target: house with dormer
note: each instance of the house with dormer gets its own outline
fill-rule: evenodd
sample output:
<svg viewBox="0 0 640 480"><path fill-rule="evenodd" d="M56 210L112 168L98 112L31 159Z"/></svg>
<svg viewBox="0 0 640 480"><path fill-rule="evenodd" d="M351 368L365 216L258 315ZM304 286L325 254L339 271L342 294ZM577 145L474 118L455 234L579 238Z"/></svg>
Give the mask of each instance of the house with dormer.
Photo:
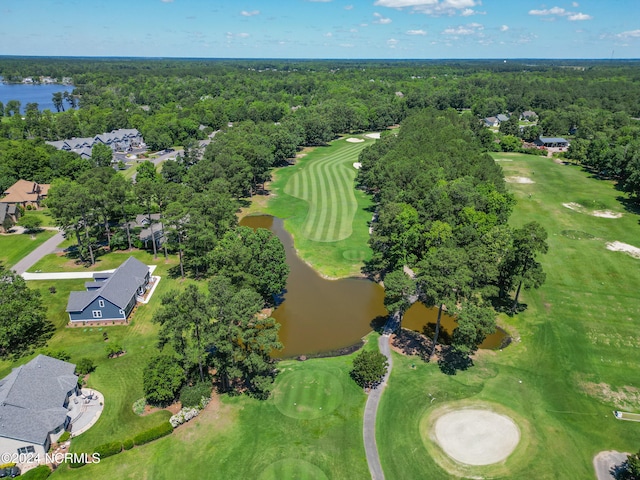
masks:
<svg viewBox="0 0 640 480"><path fill-rule="evenodd" d="M78 378L75 374L75 365L67 362L43 355L39 355L26 364L15 368L10 374L0 380L0 453L15 455L21 455L25 458L30 455L43 457L50 447L62 434L69 425L71 419L69 414L70 406L70 399L79 393Z"/></svg>
<svg viewBox="0 0 640 480"><path fill-rule="evenodd" d="M126 324L133 309L149 287L150 277L150 270L148 266L133 257L129 257L122 265L112 272L98 272L93 274L93 282L85 282L86 291L71 291L66 310L69 316L69 326Z"/></svg>

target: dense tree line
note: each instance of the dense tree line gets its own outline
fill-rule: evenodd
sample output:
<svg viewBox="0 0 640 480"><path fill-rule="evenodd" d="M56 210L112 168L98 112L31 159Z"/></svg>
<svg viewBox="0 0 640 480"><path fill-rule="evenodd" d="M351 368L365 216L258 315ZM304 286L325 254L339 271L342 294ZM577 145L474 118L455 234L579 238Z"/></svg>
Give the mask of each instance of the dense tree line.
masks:
<svg viewBox="0 0 640 480"><path fill-rule="evenodd" d="M546 234L541 226L535 223L513 230L506 225L515 200L506 190L501 169L483 149L480 139L482 132L473 115L461 115L452 110L442 111L427 109L406 119L398 135L387 134L378 142L362 152L360 159L362 165L358 177L360 184L375 195L378 207L370 242L374 254L367 267L372 274L388 280L395 294L390 301L393 308L403 310L409 305L404 299L415 290L403 272L407 267L414 272L421 301L439 308L432 354L437 346L439 322L443 309L457 314L458 326L453 335L453 348L460 355L468 357L495 327L493 304L499 304L508 293L517 290L512 307L516 311L520 287L538 287L545 279L536 255L546 252Z"/></svg>

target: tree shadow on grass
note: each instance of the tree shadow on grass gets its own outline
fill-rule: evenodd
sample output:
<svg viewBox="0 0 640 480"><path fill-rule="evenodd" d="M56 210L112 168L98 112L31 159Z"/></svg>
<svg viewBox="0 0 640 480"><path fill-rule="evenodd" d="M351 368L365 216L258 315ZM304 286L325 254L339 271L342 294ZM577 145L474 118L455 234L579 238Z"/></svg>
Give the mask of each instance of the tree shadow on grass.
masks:
<svg viewBox="0 0 640 480"><path fill-rule="evenodd" d="M459 352L450 346L443 346L441 349L440 356L438 360L438 364L442 372L448 375L456 375L457 371L462 371L466 370L474 365L473 360L467 355Z"/></svg>

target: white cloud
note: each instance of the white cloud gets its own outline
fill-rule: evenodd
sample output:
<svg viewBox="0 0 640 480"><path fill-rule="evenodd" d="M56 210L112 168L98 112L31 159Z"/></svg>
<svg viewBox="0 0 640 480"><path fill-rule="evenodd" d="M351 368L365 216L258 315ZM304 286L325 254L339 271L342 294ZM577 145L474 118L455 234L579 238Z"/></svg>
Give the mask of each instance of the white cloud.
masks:
<svg viewBox="0 0 640 480"><path fill-rule="evenodd" d="M251 35L250 34L242 32L241 33L237 33L227 32L226 35L227 39L238 38L247 38Z"/></svg>
<svg viewBox="0 0 640 480"><path fill-rule="evenodd" d="M572 2L572 7L576 8L580 5L579 4L578 2Z"/></svg>
<svg viewBox="0 0 640 480"><path fill-rule="evenodd" d="M258 10L249 11L243 10L242 12L241 10L241 15L247 17L255 16L260 14L260 11Z"/></svg>
<svg viewBox="0 0 640 480"><path fill-rule="evenodd" d="M456 36L467 36L479 34L480 31L484 29L483 25L476 23L469 23L471 24L462 25L455 27L450 27L441 32L445 35Z"/></svg>
<svg viewBox="0 0 640 480"><path fill-rule="evenodd" d="M467 16L479 13L471 8L481 4L481 0L376 0L373 5L397 9L410 8L416 12L432 16L453 15L459 13L464 16Z"/></svg>
<svg viewBox="0 0 640 480"><path fill-rule="evenodd" d="M500 30L501 32L505 32L509 30L509 27L506 25L501 25Z"/></svg>
<svg viewBox="0 0 640 480"><path fill-rule="evenodd" d="M640 29L636 29L638 30L626 31L616 35L617 37L626 39L631 38L640 38Z"/></svg>
<svg viewBox="0 0 640 480"><path fill-rule="evenodd" d="M376 20L374 20L373 23L380 24L388 24L392 23L392 20L389 18L385 17L380 14L376 12L375 11L373 15L378 19Z"/></svg>
<svg viewBox="0 0 640 480"><path fill-rule="evenodd" d="M576 21L591 20L593 17L590 15L581 13L577 13L575 14L571 14L568 16L568 20L571 21Z"/></svg>
<svg viewBox="0 0 640 480"><path fill-rule="evenodd" d="M398 43L399 43L398 40L394 39L395 38L391 38L387 40L387 44L389 47L390 48L395 48Z"/></svg>
<svg viewBox="0 0 640 480"><path fill-rule="evenodd" d="M333 36L332 32L328 32L324 34L324 36L329 38Z"/></svg>
<svg viewBox="0 0 640 480"><path fill-rule="evenodd" d="M560 16L565 15L568 13L564 8L556 7L552 7L551 9L547 9L539 10L533 9L529 11L529 15L545 16L552 15L558 15Z"/></svg>
<svg viewBox="0 0 640 480"><path fill-rule="evenodd" d="M352 5L348 5L343 8L346 10L351 10L355 7Z"/></svg>
<svg viewBox="0 0 640 480"><path fill-rule="evenodd" d="M405 33L408 35L419 35L423 36L427 35L427 32L424 30L420 29L418 30L409 30Z"/></svg>
<svg viewBox="0 0 640 480"><path fill-rule="evenodd" d="M345 43L338 45L343 48L352 48L356 45L353 44Z"/></svg>
<svg viewBox="0 0 640 480"><path fill-rule="evenodd" d="M171 3L175 0L161 0L162 3Z"/></svg>

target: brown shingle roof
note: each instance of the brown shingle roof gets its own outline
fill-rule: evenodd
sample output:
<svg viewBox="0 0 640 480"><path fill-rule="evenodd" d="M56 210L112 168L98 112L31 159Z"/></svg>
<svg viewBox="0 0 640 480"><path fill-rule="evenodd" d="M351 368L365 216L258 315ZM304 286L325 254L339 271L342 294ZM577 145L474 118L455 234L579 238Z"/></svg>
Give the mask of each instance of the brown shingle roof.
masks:
<svg viewBox="0 0 640 480"><path fill-rule="evenodd" d="M50 186L49 184L44 184L40 185L35 182L20 179L4 192L6 196L0 200L3 202L10 203L37 202L41 196L46 195Z"/></svg>

